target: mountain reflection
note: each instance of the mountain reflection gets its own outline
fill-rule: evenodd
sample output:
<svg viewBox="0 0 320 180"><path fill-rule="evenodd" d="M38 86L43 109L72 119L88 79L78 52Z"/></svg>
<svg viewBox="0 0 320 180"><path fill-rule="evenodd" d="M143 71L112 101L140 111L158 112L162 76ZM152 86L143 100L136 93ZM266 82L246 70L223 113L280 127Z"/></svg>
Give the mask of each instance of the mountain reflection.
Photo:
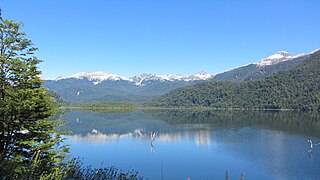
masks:
<svg viewBox="0 0 320 180"><path fill-rule="evenodd" d="M152 132L158 132L156 140L166 142L180 142L185 139L195 142L198 145L209 145L213 139L220 137L222 135L215 135L212 130L217 133L222 129L241 130L241 128L252 127L284 132L292 134L298 134L316 137L320 137L320 119L318 113L284 112L243 111L203 111L181 110L148 110L121 114L88 112L78 111L71 111L65 114L62 119L67 121L67 125L62 128L66 130L70 130L74 133L70 138L74 141L81 141L99 143L105 143L116 140L120 138L134 138L139 140L148 141L152 140L150 136ZM228 139L228 133L223 136L224 141L232 141L232 138ZM240 135L247 136L244 133Z"/></svg>
<svg viewBox="0 0 320 180"><path fill-rule="evenodd" d="M77 142L98 143L98 144L111 142L117 140L121 138L134 138L140 140L146 141L150 141L151 142L150 134L140 129L136 129L132 132L131 132L120 134L113 133L109 134L105 134L98 131L93 133L93 132L85 134L74 134L69 137L71 140ZM172 142L180 142L184 139L189 139L187 140L193 141L198 145L209 145L210 143L210 132L208 131L200 130L200 131L192 133L184 132L164 132L158 133L156 137L155 136L155 141Z"/></svg>
<svg viewBox="0 0 320 180"><path fill-rule="evenodd" d="M172 170L173 174L177 172L190 172L194 171L207 172L207 178L211 175L214 168L218 173L236 167L240 175L240 170L250 179L319 179L320 151L320 145L314 148L313 154L308 153L309 146L306 139L311 139L316 143L320 143L320 118L319 113L306 113L290 111L286 112L268 111L207 111L185 110L146 110L127 113L109 113L70 111L63 115L62 119L68 122L62 129L72 131L73 135L67 137L73 154L88 158L88 164L100 165L102 160L123 168L134 166L142 169L146 168L145 172L150 172L151 176L158 173L163 164L167 173Z"/></svg>

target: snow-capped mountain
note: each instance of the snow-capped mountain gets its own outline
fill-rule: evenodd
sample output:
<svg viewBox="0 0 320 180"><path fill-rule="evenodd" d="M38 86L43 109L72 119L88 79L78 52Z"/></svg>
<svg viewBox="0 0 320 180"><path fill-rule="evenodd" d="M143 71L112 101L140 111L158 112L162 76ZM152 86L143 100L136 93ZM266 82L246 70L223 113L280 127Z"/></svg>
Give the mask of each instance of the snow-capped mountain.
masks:
<svg viewBox="0 0 320 180"><path fill-rule="evenodd" d="M124 77L112 73L102 72L82 72L66 77L59 77L54 80L49 80L45 81L45 87L59 94L64 99L71 102L98 102L102 101L133 102L139 103L156 96L162 95L176 88L198 83L213 77L214 76L203 71L197 74L188 76L175 74L164 75L148 74L143 74L131 77Z"/></svg>
<svg viewBox="0 0 320 180"><path fill-rule="evenodd" d="M95 85L99 84L104 81L127 81L135 84L136 85L141 86L145 85L146 82L151 81L193 81L206 80L213 77L215 75L212 75L204 71L202 71L198 73L197 74L188 76L176 74L161 75L151 74L143 74L135 76L129 78L111 73L105 72L82 72L66 77L61 77L61 76L55 79L55 81L58 81L68 79L87 79L93 83Z"/></svg>
<svg viewBox="0 0 320 180"><path fill-rule="evenodd" d="M213 75L203 71L193 75L187 75L171 74L167 75L143 74L131 77L124 77L112 73L102 72L82 72L66 77L60 77L54 80L47 80L44 85L49 89L59 94L64 99L71 102L130 102L141 103L147 101L148 99L160 96L170 91L180 87L196 84L207 80L218 81L233 81L235 82L247 80L252 80L264 78L270 76L275 73L293 68L303 62L308 60L309 58L317 50L307 54L301 54L294 56L290 55L288 52L282 51L253 63L229 70L219 74Z"/></svg>
<svg viewBox="0 0 320 180"><path fill-rule="evenodd" d="M100 83L103 81L112 80L110 81L125 80L129 81L129 78L124 77L116 75L116 74L105 72L81 72L67 77L61 77L61 76L55 79L57 81L65 79L75 78L76 79L82 79L86 78L94 83L95 85Z"/></svg>
<svg viewBox="0 0 320 180"><path fill-rule="evenodd" d="M149 74L143 74L129 78L130 81L135 83L137 85L143 85L144 82L151 81L189 81L193 81L206 80L211 78L215 76L204 71L202 71L194 75L187 76L176 74L163 75Z"/></svg>
<svg viewBox="0 0 320 180"><path fill-rule="evenodd" d="M144 81L151 80L158 81L156 80L161 80L161 78L154 74L148 74L144 73L146 74L142 74L140 75L134 76L130 78L129 79L137 85L139 86L143 85Z"/></svg>
<svg viewBox="0 0 320 180"><path fill-rule="evenodd" d="M307 60L310 55L317 51L318 50L316 50L309 53L305 53L292 56L288 52L284 51L280 51L266 58L264 58L254 63L247 64L239 67L234 68L227 70L222 73L217 74L211 79L215 80L234 81L251 80L264 78L273 74L279 71L287 70L288 69L292 68L306 60Z"/></svg>
<svg viewBox="0 0 320 180"><path fill-rule="evenodd" d="M307 54L298 54L300 55L291 56L288 52L284 51L281 51L277 52L277 53L266 58L262 59L259 61L253 64L255 64L259 66L267 66L277 64L282 62L291 60L295 58L302 57L300 56L304 56Z"/></svg>
<svg viewBox="0 0 320 180"><path fill-rule="evenodd" d="M215 75L210 74L204 71L202 71L198 73L194 75L193 74L193 78L196 80L206 80L211 78L215 76Z"/></svg>

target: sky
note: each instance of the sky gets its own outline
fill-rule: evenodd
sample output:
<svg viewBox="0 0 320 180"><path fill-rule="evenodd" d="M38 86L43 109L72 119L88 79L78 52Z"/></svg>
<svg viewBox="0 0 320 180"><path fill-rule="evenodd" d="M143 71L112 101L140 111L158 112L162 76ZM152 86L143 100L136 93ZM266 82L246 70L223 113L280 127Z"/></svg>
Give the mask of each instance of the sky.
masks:
<svg viewBox="0 0 320 180"><path fill-rule="evenodd" d="M191 75L203 70L213 74L222 72L228 69L257 61L282 50L288 51L292 55L308 52L320 48L320 0L243 0L239 1L231 0L103 0L0 0L0 5L3 19L10 19L24 24L23 30L39 50L36 55L45 62L38 65L45 79L53 79L59 76L66 76L81 72L103 71L129 77L143 73Z"/></svg>

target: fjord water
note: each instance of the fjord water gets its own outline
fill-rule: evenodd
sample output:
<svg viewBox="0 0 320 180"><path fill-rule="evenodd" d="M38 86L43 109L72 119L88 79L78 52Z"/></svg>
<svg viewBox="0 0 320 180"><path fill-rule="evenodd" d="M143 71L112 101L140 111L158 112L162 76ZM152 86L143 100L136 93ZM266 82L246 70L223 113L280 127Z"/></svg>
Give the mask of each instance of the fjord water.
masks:
<svg viewBox="0 0 320 180"><path fill-rule="evenodd" d="M314 146L313 151L309 153L310 145L306 142L310 138L315 144L320 142L320 115L316 113L261 111L203 111L181 110L150 110L133 112L113 113L89 112L74 110L66 113L62 118L67 121L67 125L62 128L70 130L74 133L66 139L71 147L71 153L75 156L83 157L84 164L96 167L107 166L115 166L126 171L132 169L138 171L140 175L147 179L188 179L224 179L226 170L228 170L230 179L240 179L241 172L246 179L320 179L320 146ZM151 134L156 134L154 139Z"/></svg>

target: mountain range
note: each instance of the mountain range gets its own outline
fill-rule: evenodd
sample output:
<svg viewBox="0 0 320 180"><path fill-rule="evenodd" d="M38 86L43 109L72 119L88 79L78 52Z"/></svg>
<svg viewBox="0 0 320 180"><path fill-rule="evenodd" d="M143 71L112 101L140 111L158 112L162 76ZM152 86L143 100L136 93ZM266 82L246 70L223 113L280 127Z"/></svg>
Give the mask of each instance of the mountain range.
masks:
<svg viewBox="0 0 320 180"><path fill-rule="evenodd" d="M236 82L252 80L268 77L277 72L287 70L296 66L309 59L310 55L316 51L309 53L292 56L287 52L281 51L277 53L254 63L231 69L219 74L210 74L204 71L198 73L194 75L187 75L189 76L174 74L165 75L147 74L143 74L131 77L124 77L112 73L102 72L82 72L66 77L59 77L54 80L46 80L44 84L49 90L59 94L61 98L67 101L75 103L96 102L122 102L143 103L153 98L158 97L178 88L196 84L206 81L227 81Z"/></svg>
<svg viewBox="0 0 320 180"><path fill-rule="evenodd" d="M105 72L83 72L67 77L60 77L55 80L49 80L45 81L44 86L50 90L60 95L61 98L67 101L76 103L93 102L124 102L141 103L147 100L164 94L176 88L194 84L211 78L213 76L205 72L201 72L197 74L189 76L177 75L166 75L144 74L128 78Z"/></svg>
<svg viewBox="0 0 320 180"><path fill-rule="evenodd" d="M215 108L257 109L294 109L320 111L320 73L319 69L320 65L320 49L310 54L297 57L292 59L291 61L301 61L293 67L291 62L290 69L279 71L265 78L252 81L248 80L238 82L218 81L210 81L186 87L176 89L147 103L148 105L157 106L203 106Z"/></svg>
<svg viewBox="0 0 320 180"><path fill-rule="evenodd" d="M57 81L69 79L81 79L79 80L87 79L93 83L93 85L97 85L105 81L127 81L134 84L138 86L144 86L149 83L147 82L150 81L189 81L206 80L214 76L210 74L205 72L206 71L202 71L194 75L187 76L176 74L163 75L149 74L143 74L136 76L131 77L129 78L106 72L83 72L72 75L68 77L59 77L54 81Z"/></svg>
<svg viewBox="0 0 320 180"><path fill-rule="evenodd" d="M261 79L269 76L277 72L290 69L298 65L309 58L310 55L317 51L318 50L316 50L309 53L306 53L293 56L288 53L289 52L284 51L280 51L277 53L254 63L252 63L239 67L228 70L222 73L218 74L213 77L213 80L222 81L229 81L236 82L246 80L250 80Z"/></svg>

